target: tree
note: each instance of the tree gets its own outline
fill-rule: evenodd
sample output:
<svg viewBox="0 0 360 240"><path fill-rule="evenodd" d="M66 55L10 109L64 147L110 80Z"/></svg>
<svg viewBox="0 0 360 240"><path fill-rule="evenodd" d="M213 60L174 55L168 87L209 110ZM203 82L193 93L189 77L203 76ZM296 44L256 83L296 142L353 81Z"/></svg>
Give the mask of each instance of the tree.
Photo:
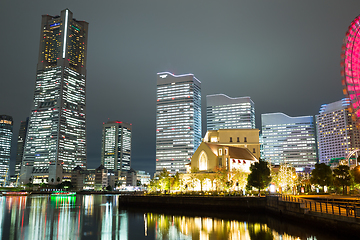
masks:
<svg viewBox="0 0 360 240"><path fill-rule="evenodd" d="M329 186L333 182L333 178L332 171L330 167L324 163L320 163L322 164L315 164L315 168L311 173L311 175L310 180L311 184L317 184L321 186L324 191L324 186Z"/></svg>
<svg viewBox="0 0 360 240"><path fill-rule="evenodd" d="M157 179L153 178L154 179L151 179L149 184L148 186L148 190L151 192L156 192L159 187L160 189L159 182Z"/></svg>
<svg viewBox="0 0 360 240"><path fill-rule="evenodd" d="M343 190L343 194L347 193L346 192L345 188L346 186L350 186L352 180L349 166L345 165L339 165L338 167L333 170L334 181L334 185L337 186L342 186Z"/></svg>
<svg viewBox="0 0 360 240"><path fill-rule="evenodd" d="M296 178L296 173L295 168L288 166L290 165L285 164L281 164L278 172L272 174L274 175L272 179L276 184L279 188L280 186L283 191L286 191L290 189L295 186L297 177Z"/></svg>
<svg viewBox="0 0 360 240"><path fill-rule="evenodd" d="M136 185L137 186L141 186L142 184L141 185L141 180L137 180Z"/></svg>
<svg viewBox="0 0 360 240"><path fill-rule="evenodd" d="M171 189L175 190L179 190L180 188L180 176L179 172L175 172L177 173L170 179L170 183Z"/></svg>
<svg viewBox="0 0 360 240"><path fill-rule="evenodd" d="M170 190L170 177L168 171L164 168L160 174L159 177L159 183L160 189L164 190L166 192L168 190Z"/></svg>
<svg viewBox="0 0 360 240"><path fill-rule="evenodd" d="M270 181L271 181L270 170L268 166L267 162L264 161L260 159L259 162L255 162L250 168L251 172L248 176L248 186L252 186L253 187L258 188L260 195L260 190L264 188L269 185Z"/></svg>
<svg viewBox="0 0 360 240"><path fill-rule="evenodd" d="M228 190L229 182L228 176L228 172L226 168L226 167L221 168L217 167L215 167L214 172L215 170L215 175L214 180L216 180L216 190L218 190L218 186L222 191L222 189L227 190Z"/></svg>
<svg viewBox="0 0 360 240"><path fill-rule="evenodd" d="M245 188L247 184L247 180L248 174L246 173L241 169L233 169L230 173L230 178L234 184L234 185L238 187L238 189L245 189Z"/></svg>

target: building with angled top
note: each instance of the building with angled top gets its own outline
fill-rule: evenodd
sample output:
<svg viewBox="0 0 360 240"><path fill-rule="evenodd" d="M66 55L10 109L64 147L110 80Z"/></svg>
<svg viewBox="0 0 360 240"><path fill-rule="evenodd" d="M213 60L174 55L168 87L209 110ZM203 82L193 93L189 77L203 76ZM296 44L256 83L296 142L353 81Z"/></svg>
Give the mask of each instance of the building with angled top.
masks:
<svg viewBox="0 0 360 240"><path fill-rule="evenodd" d="M5 115L0 115L0 185L3 186L7 183L7 181L9 174L9 169L11 149L11 143L13 132L13 119L11 116Z"/></svg>
<svg viewBox="0 0 360 240"><path fill-rule="evenodd" d="M352 113L349 112L350 101L346 98L342 99L342 100L322 105L318 115L316 115L317 137L319 162L328 164L334 161L338 162L340 160L346 159L347 155L352 151L360 148L360 134L359 129L356 128L356 124L352 117Z"/></svg>
<svg viewBox="0 0 360 240"><path fill-rule="evenodd" d="M301 172L313 167L317 162L315 125L313 116L309 116L291 117L283 113L270 113L261 115L262 123L262 132L263 152L264 160L268 161L273 165L289 164L296 169L296 171Z"/></svg>
<svg viewBox="0 0 360 240"><path fill-rule="evenodd" d="M207 101L207 130L232 129L255 129L255 110L254 103L250 97L242 97L232 98L224 94L215 94L211 95L207 95L206 99Z"/></svg>
<svg viewBox="0 0 360 240"><path fill-rule="evenodd" d="M190 162L191 157L200 144L201 140L201 82L192 74L177 75L167 72L157 73L157 77L156 132L156 173L160 173L165 168L170 174L181 173L186 173L186 167L184 166Z"/></svg>
<svg viewBox="0 0 360 240"><path fill-rule="evenodd" d="M34 183L39 183L43 180L58 179L56 167L61 162L64 173L70 175L72 169L79 166L86 169L86 63L87 51L88 23L84 21L79 21L73 18L73 13L68 9L64 9L58 16L43 15L40 27L41 31L33 103L30 116L21 171L21 181L26 184L31 178Z"/></svg>
<svg viewBox="0 0 360 240"><path fill-rule="evenodd" d="M126 178L127 171L130 171L131 165L131 150L132 128L132 124L122 122L118 121L110 121L103 124L102 135L102 142L101 163L106 169L110 170L115 173L118 178Z"/></svg>

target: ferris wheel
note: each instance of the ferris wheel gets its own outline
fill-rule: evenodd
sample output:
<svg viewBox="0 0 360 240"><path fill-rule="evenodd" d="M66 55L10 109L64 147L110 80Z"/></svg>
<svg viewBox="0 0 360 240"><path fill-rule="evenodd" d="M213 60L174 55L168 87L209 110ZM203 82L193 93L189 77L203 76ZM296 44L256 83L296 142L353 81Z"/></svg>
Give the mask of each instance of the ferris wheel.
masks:
<svg viewBox="0 0 360 240"><path fill-rule="evenodd" d="M359 127L360 123L360 14L350 25L343 42L341 57L341 67L342 83L344 87L343 91L345 95L349 98L350 102L350 107L349 111L353 113L353 117Z"/></svg>

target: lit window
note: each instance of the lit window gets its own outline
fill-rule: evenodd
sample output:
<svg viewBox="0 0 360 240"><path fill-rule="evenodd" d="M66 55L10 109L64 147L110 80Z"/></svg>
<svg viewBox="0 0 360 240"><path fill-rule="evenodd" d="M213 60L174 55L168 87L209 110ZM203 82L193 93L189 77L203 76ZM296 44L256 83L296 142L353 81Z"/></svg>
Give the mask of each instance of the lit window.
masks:
<svg viewBox="0 0 360 240"><path fill-rule="evenodd" d="M199 157L199 170L202 171L207 170L207 156L205 152L206 151L202 151Z"/></svg>

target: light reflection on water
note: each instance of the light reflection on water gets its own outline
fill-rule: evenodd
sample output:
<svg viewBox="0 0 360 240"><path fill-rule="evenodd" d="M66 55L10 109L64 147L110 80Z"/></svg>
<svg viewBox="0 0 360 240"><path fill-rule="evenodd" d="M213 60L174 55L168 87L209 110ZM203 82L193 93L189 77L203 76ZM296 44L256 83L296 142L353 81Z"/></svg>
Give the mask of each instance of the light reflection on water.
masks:
<svg viewBox="0 0 360 240"><path fill-rule="evenodd" d="M296 240L300 239L313 240L330 239L303 235L293 236L283 231L276 230L269 228L276 226L277 222L269 225L265 223L230 220L225 220L220 218L180 216L140 211L118 210L118 196L104 195L87 195L67 196L34 195L30 196L12 196L0 197L0 239L113 239L120 240L135 239L182 239L207 240L220 239L243 240ZM286 228L292 228L285 223Z"/></svg>

